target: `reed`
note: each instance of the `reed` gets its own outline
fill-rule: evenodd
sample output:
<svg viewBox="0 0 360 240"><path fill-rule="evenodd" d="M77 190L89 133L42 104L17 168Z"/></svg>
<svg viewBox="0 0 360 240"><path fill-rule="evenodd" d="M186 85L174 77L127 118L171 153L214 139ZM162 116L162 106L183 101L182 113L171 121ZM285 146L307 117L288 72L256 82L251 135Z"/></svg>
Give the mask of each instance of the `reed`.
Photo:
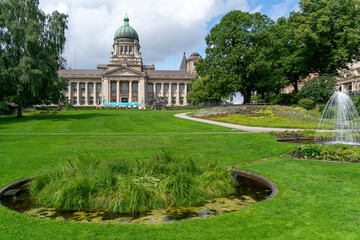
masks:
<svg viewBox="0 0 360 240"><path fill-rule="evenodd" d="M88 210L103 209L115 212L135 213L170 206L192 206L201 204L210 199L232 193L233 189L231 185L235 181L227 169L214 162L186 156L180 156L164 151L151 159L131 160L125 158L113 160L105 160L93 155L81 155L74 159L68 159L68 165L54 170L42 173L29 183L30 193L39 206L50 207L65 210Z"/></svg>

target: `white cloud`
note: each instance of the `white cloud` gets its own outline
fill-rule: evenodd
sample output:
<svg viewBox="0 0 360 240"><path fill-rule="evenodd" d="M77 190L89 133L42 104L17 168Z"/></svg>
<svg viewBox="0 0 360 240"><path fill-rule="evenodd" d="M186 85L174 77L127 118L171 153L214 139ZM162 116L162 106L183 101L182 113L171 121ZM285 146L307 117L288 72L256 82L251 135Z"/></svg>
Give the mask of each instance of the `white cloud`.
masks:
<svg viewBox="0 0 360 240"><path fill-rule="evenodd" d="M296 10L296 9L298 5L298 0L287 0L282 3L273 5L272 5L270 13L270 18L274 19L272 20L276 20L280 17L288 15L289 12Z"/></svg>
<svg viewBox="0 0 360 240"><path fill-rule="evenodd" d="M40 2L40 6L47 14L56 9L69 15L66 49L65 54L69 64L74 68L75 62L75 48L76 50L76 68L95 68L98 63L108 63L112 49L113 37L116 30L123 25L123 18L127 12L130 19L130 24L139 34L142 55L144 64L155 64L158 70L165 64L165 59L174 58L174 54L178 54L185 51L189 54L197 48L205 44L204 39L206 35L206 24L215 17L234 9L250 11L247 0L171 0L134 0L130 1L120 0L63 0L59 1L53 0L44 0ZM176 57L181 59L182 55Z"/></svg>

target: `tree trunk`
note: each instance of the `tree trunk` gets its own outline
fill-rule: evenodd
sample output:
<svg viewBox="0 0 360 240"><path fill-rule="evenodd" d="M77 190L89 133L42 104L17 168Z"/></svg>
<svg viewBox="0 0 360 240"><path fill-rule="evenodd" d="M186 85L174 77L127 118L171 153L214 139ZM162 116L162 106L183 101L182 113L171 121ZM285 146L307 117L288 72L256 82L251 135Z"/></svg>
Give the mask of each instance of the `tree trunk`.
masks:
<svg viewBox="0 0 360 240"><path fill-rule="evenodd" d="M244 103L250 103L251 101L251 90L248 90L248 88L244 94L243 93L244 99Z"/></svg>
<svg viewBox="0 0 360 240"><path fill-rule="evenodd" d="M294 88L294 91L293 92L297 93L298 91L298 80L294 80L296 81L292 81L292 84Z"/></svg>
<svg viewBox="0 0 360 240"><path fill-rule="evenodd" d="M22 114L22 109L23 111L22 106L22 104L18 104L17 118L19 118L23 117Z"/></svg>

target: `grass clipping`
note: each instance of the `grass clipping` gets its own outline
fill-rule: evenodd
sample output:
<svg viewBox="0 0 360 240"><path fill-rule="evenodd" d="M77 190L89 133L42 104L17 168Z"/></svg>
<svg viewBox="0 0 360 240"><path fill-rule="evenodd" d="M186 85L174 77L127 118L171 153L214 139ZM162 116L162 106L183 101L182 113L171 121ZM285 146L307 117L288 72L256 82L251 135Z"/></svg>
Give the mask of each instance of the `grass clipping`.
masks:
<svg viewBox="0 0 360 240"><path fill-rule="evenodd" d="M152 159L138 161L125 159L100 161L95 156L85 156L79 157L73 161L69 161L69 165L52 171L48 171L39 175L29 184L31 196L35 199L37 205L45 207L54 207L61 210L89 210L102 209L115 212L134 213L171 206L195 206L203 203L212 198L223 196L232 193L234 180L229 171L215 162L208 162L190 157L181 158L168 153L164 153Z"/></svg>

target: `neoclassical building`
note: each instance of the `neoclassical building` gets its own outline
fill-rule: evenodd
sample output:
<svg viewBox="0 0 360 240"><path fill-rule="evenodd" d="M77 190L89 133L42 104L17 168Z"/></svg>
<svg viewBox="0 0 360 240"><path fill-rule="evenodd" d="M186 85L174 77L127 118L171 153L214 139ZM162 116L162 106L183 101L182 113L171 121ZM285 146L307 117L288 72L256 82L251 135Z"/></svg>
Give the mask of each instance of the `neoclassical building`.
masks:
<svg viewBox="0 0 360 240"><path fill-rule="evenodd" d="M129 24L129 19L126 15L124 19L124 25L117 29L114 36L113 51L111 55L109 64L99 64L96 69L64 69L59 71L59 76L69 78L69 86L63 93L67 101L76 106L100 106L106 103L139 103L141 107L147 104L151 105L155 99L160 99L162 96L168 105L187 105L187 95L189 88L189 84L195 75L196 64L202 57L197 53L192 53L190 57L186 60L185 52L179 70L155 70L155 65L143 65L140 49L139 38L137 32Z"/></svg>

